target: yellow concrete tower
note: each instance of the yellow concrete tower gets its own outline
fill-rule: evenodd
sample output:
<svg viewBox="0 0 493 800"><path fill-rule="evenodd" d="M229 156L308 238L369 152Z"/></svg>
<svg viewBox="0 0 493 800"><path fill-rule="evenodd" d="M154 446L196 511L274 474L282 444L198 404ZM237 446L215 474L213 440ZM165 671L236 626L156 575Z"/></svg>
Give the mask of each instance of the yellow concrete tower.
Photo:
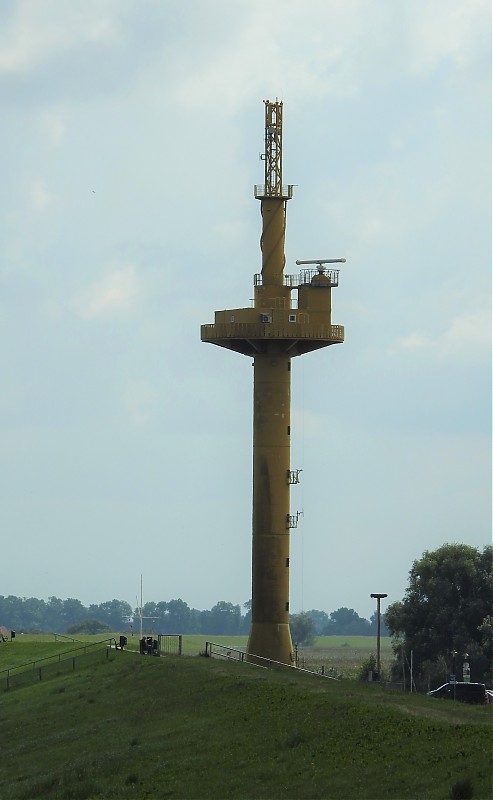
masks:
<svg viewBox="0 0 493 800"><path fill-rule="evenodd" d="M261 201L262 231L262 272L254 276L254 307L219 311L215 313L215 323L201 326L201 339L254 358L252 568L252 625L247 648L250 658L257 656L286 664L295 663L289 625L289 551L290 529L297 526L297 517L290 514L290 486L298 481L298 471L292 471L290 464L290 387L292 358L319 348L344 341L344 327L331 324L331 291L338 283L338 270L325 266L345 259L327 259L295 262L305 267L298 276L284 274L285 259L284 250L287 202L293 195L293 186L282 184L282 102L265 101L265 184L255 187L255 197ZM297 303L293 304L291 298L292 290L297 290Z"/></svg>

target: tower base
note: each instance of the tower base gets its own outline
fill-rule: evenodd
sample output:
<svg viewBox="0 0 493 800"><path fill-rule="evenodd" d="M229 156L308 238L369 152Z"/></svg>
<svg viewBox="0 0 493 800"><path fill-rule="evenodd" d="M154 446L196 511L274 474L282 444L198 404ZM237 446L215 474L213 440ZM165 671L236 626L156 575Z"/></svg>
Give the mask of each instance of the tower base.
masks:
<svg viewBox="0 0 493 800"><path fill-rule="evenodd" d="M247 650L248 655L246 660L252 663L256 663L260 665L265 665L265 659L269 660L290 666L294 666L294 651L292 643L289 625L288 623L254 623L253 621L248 641Z"/></svg>

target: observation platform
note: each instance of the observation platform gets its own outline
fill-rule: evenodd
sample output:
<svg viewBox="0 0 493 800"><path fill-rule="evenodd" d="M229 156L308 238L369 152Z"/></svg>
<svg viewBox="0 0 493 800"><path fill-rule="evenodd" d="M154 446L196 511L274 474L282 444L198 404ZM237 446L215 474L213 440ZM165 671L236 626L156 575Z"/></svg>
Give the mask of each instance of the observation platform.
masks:
<svg viewBox="0 0 493 800"><path fill-rule="evenodd" d="M287 200L292 199L294 185L279 185L276 187L269 186L264 184L256 184L254 187L254 197L261 200L268 199Z"/></svg>
<svg viewBox="0 0 493 800"><path fill-rule="evenodd" d="M256 308L216 312L216 323L201 325L201 340L250 356L271 352L283 353L293 357L334 344L344 343L344 327L340 325L331 325L307 318L307 314L298 310L274 309L263 313Z"/></svg>
<svg viewBox="0 0 493 800"><path fill-rule="evenodd" d="M327 346L344 342L344 326L331 324L330 299L330 290L338 285L339 269L303 269L298 275L284 275L280 285L264 284L262 273L254 274L255 302L253 307L216 311L214 324L201 325L201 340L251 356L264 353L282 353L293 357ZM290 296L292 289L298 289L298 303L296 308L292 307Z"/></svg>

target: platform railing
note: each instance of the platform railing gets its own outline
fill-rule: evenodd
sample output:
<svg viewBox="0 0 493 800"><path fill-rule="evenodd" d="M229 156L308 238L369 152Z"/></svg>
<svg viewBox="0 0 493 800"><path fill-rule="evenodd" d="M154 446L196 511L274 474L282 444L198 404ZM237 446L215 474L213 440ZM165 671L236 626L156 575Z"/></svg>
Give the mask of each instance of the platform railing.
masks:
<svg viewBox="0 0 493 800"><path fill-rule="evenodd" d="M201 340L229 338L264 339L266 338L322 340L338 342L344 340L344 327L339 325L314 325L303 323L290 323L286 326L274 323L248 322L234 322L205 324L201 326Z"/></svg>
<svg viewBox="0 0 493 800"><path fill-rule="evenodd" d="M295 665L289 665L272 659L249 653L240 649L212 642L206 641L205 656L208 657L223 658L229 660L237 661L241 663L248 663L266 669L285 669L294 670L298 673L308 674L321 677L332 680L340 680L336 677L329 674L322 668L322 671L315 671L299 667Z"/></svg>
<svg viewBox="0 0 493 800"><path fill-rule="evenodd" d="M276 199L283 199L285 200L293 198L293 191L294 185L282 185L281 190L281 194L273 194L269 192L265 184L260 185L256 184L254 187L254 195L256 199L265 199L269 198Z"/></svg>
<svg viewBox="0 0 493 800"><path fill-rule="evenodd" d="M328 279L326 284L322 283L315 284L317 288L333 288L338 286L340 269L325 269L322 273L317 269L306 269L297 274L285 274L283 277L283 286L292 289L302 286L313 285L311 281L319 275ZM263 278L262 273L255 273L253 280L254 287L263 286Z"/></svg>

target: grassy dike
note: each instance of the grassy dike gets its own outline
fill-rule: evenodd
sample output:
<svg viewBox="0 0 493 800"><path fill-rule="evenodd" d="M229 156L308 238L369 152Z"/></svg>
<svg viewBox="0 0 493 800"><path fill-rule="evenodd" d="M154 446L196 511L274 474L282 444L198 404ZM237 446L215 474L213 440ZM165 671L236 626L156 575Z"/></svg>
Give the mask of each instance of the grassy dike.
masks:
<svg viewBox="0 0 493 800"><path fill-rule="evenodd" d="M176 798L197 799L246 798L321 798L325 800L431 798L491 798L491 708L448 703L420 696L396 693L351 681L336 681L287 671L273 672L247 665L197 657L151 658L113 650L110 659L1 695L2 767L0 774L1 800L83 800L91 798Z"/></svg>

